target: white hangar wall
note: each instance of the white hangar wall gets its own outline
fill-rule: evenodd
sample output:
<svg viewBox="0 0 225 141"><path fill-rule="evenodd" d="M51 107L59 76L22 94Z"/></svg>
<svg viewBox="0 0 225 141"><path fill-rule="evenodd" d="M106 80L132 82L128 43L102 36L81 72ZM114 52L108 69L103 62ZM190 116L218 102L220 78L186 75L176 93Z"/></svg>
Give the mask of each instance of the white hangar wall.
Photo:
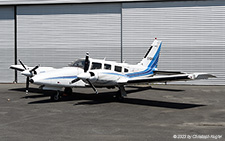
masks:
<svg viewBox="0 0 225 141"><path fill-rule="evenodd" d="M150 3L146 2L140 3L123 3L122 15L123 31L123 57L129 62L138 62L152 42L155 37L163 41L161 53L158 67L162 70L180 70L186 72L202 72L211 73L217 76L219 78L207 80L185 82L185 84L224 85L225 83L225 13L225 1L191 1L187 2L160 2Z"/></svg>
<svg viewBox="0 0 225 141"><path fill-rule="evenodd" d="M72 4L70 5L50 5L28 6L18 6L17 8L18 42L18 58L20 58L28 65L35 65L35 63L39 63L43 66L63 67L76 59L85 57L86 52L88 51L91 57L102 59L105 57L109 60L121 61L121 4ZM24 78L20 77L20 80L24 81Z"/></svg>
<svg viewBox="0 0 225 141"><path fill-rule="evenodd" d="M14 72L9 70L9 66L10 64L14 64L14 7L4 6L2 7L0 7L0 82L6 83L7 82L12 82L14 79Z"/></svg>

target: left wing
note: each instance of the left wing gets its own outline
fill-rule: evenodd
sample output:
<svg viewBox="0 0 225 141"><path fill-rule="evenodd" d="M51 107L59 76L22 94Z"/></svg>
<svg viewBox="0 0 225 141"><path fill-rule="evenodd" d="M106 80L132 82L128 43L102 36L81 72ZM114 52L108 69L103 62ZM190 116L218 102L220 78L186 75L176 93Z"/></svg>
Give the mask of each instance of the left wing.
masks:
<svg viewBox="0 0 225 141"><path fill-rule="evenodd" d="M20 71L24 71L25 70L23 66L21 65L12 65L11 64L10 69L12 69ZM27 66L25 65L25 67L29 67Z"/></svg>
<svg viewBox="0 0 225 141"><path fill-rule="evenodd" d="M25 72L27 70L31 70L35 67L29 67L26 65L24 65L25 67L24 69L23 65L11 65L10 68L11 69L17 70L18 71ZM35 69L35 73L38 74L39 73L43 73L43 72L55 69L56 68L50 67L37 67L39 68Z"/></svg>
<svg viewBox="0 0 225 141"><path fill-rule="evenodd" d="M151 77L147 78L139 79L131 79L127 81L128 84L135 83L152 82L160 82L177 81L185 81L192 80L203 79L207 79L211 77L211 78L213 77L215 78L216 76L206 73L195 73L187 74L189 73L184 73L178 72L180 73L171 72L171 73L168 71L169 72L163 71L164 74L166 74L166 75L162 75L162 72L161 75L155 75ZM171 75L168 75L169 74Z"/></svg>

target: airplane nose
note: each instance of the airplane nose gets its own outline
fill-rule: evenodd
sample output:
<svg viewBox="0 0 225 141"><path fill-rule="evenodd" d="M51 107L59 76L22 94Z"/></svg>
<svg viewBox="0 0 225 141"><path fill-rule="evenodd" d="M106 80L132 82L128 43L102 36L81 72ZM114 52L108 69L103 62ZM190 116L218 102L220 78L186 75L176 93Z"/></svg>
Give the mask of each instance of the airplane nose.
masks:
<svg viewBox="0 0 225 141"><path fill-rule="evenodd" d="M34 80L32 79L28 80L31 82L29 83L34 83Z"/></svg>

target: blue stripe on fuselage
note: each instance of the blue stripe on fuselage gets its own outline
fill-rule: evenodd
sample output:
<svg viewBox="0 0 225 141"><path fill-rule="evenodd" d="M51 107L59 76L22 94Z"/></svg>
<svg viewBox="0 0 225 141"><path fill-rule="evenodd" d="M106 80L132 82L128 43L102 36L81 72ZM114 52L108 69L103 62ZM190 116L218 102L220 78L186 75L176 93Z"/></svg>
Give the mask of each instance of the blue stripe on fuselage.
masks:
<svg viewBox="0 0 225 141"><path fill-rule="evenodd" d="M55 77L45 78L45 80L49 80L60 79L76 79L78 77L76 76L61 76L59 77Z"/></svg>
<svg viewBox="0 0 225 141"><path fill-rule="evenodd" d="M118 73L105 72L104 74L115 75L126 77L128 76L126 75L125 75Z"/></svg>

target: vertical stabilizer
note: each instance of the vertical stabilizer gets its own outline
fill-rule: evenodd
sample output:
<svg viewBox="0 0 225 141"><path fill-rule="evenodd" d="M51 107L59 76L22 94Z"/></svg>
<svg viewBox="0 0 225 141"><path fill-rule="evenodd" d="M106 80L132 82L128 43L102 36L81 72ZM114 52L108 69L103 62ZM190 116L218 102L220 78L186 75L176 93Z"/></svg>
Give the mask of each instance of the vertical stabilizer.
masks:
<svg viewBox="0 0 225 141"><path fill-rule="evenodd" d="M155 39L148 50L143 59L142 59L140 63L137 64L142 65L144 65L142 66L153 68L157 68L158 61L159 59L160 51L162 43L162 41L160 41L156 39Z"/></svg>

